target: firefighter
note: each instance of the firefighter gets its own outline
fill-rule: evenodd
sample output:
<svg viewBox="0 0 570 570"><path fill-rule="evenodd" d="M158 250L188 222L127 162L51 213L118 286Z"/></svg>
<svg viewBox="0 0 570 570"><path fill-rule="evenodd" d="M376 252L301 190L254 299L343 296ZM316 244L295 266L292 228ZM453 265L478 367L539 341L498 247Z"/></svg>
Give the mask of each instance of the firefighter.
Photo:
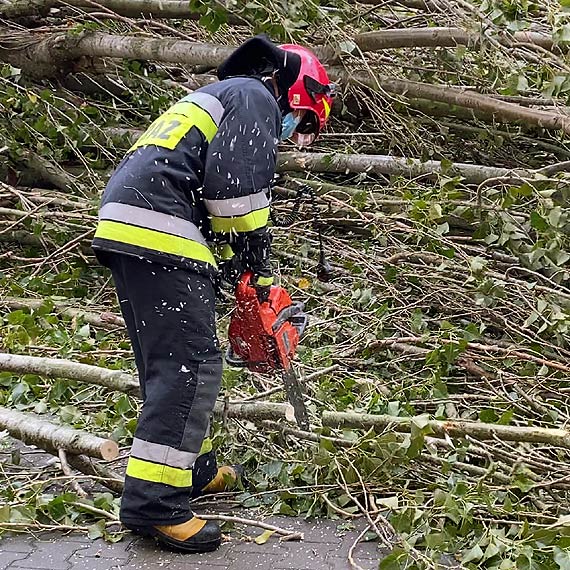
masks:
<svg viewBox="0 0 570 570"><path fill-rule="evenodd" d="M225 480L237 477L236 469L227 466L218 469L208 436L209 420L221 384L222 360L215 329L215 288L217 268L209 243L228 243L244 268L252 271L261 298L273 281L270 262L269 187L275 172L277 141L291 138L300 145L310 144L328 120L334 90L321 63L308 49L294 45L277 46L261 34L243 43L218 69L219 82L191 92L158 117L131 147L110 179L103 194L93 248L102 264L110 268L135 357L143 402L128 462L120 514L121 523L134 532L154 537L163 546L187 552L203 552L216 549L222 540L218 524L192 516L189 498L225 489Z"/></svg>

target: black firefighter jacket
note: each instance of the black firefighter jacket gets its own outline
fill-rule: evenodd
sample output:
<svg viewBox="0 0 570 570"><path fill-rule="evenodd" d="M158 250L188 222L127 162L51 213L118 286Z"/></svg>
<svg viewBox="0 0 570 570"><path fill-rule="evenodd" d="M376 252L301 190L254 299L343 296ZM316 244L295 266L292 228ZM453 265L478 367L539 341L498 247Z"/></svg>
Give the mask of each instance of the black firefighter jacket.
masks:
<svg viewBox="0 0 570 570"><path fill-rule="evenodd" d="M277 144L280 131L281 113L274 96L259 79L247 77L234 77L199 89L180 100L154 121L130 149L111 177L103 195L93 246L95 251L109 251L132 255L167 265L183 267L211 276L215 273L216 262L209 246L210 242L229 243L244 265L270 281L268 218L269 212L269 187L275 172Z"/></svg>

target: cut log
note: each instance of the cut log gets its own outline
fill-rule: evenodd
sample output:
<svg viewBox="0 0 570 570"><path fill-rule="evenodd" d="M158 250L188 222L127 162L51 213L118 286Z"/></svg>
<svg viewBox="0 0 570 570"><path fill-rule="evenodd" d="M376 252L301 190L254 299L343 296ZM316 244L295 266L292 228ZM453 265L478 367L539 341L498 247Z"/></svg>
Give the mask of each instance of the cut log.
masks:
<svg viewBox="0 0 570 570"><path fill-rule="evenodd" d="M81 318L85 322L98 327L114 329L119 326L123 327L125 326L123 318L115 313L107 312L96 313L69 306L64 303L53 301L54 310L63 315L73 318ZM41 307L45 304L45 300L39 299L8 297L0 299L0 306L4 306L13 309L37 309Z"/></svg>
<svg viewBox="0 0 570 570"><path fill-rule="evenodd" d="M50 451L57 455L59 449L63 449L71 454L81 454L107 460L115 459L118 455L119 451L117 443L111 440L102 438L67 426L57 425L34 414L25 413L0 407L0 429L7 430L10 435L28 445L34 445Z"/></svg>
<svg viewBox="0 0 570 570"><path fill-rule="evenodd" d="M322 422L325 427L368 429L372 428L385 429L392 429L403 432L409 432L413 424L430 427L432 433L440 437L450 436L459 437L471 436L476 439L485 440L491 440L496 438L506 441L541 443L562 447L570 449L570 431L563 429L554 429L535 427L513 426L458 420L432 420L423 416L409 417L400 417L381 414L377 415L352 412L324 412L322 416Z"/></svg>
<svg viewBox="0 0 570 570"><path fill-rule="evenodd" d="M383 155L346 154L291 152L285 152L278 155L278 171L315 172L349 172L389 175L395 175L407 177L430 176L442 174L444 170L440 161L431 160L424 162L417 159L387 156ZM490 178L498 178L513 177L534 179L532 172L522 170L513 171L503 168L481 166L463 163L454 163L452 167L445 172L451 175L460 175L466 183L478 184Z"/></svg>
<svg viewBox="0 0 570 570"><path fill-rule="evenodd" d="M121 371L83 364L61 359L57 359L0 353L0 370L8 371L20 374L35 374L52 378L67 378L101 386L131 394L139 394L139 383L134 377Z"/></svg>
<svg viewBox="0 0 570 570"><path fill-rule="evenodd" d="M121 475L105 466L93 460L93 458L83 455L75 455L69 454L67 458L69 465L76 470L88 475L102 478L98 482L116 493L122 493L124 485L124 480Z"/></svg>

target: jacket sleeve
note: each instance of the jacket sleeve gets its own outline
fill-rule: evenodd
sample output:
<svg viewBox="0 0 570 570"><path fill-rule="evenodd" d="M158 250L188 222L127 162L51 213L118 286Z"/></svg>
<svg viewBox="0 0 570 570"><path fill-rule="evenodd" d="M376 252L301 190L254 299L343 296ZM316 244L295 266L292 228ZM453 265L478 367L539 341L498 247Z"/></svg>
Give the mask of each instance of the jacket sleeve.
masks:
<svg viewBox="0 0 570 570"><path fill-rule="evenodd" d="M276 164L277 141L280 125L280 113L274 98L262 85L249 86L245 84L244 89L237 91L230 103L226 105L225 112L216 134L208 148L205 164L203 190L203 199L210 218L212 231L220 238L229 243L246 268L252 270L267 283L272 274L269 260L271 237L267 227L270 203L270 184L274 176Z"/></svg>

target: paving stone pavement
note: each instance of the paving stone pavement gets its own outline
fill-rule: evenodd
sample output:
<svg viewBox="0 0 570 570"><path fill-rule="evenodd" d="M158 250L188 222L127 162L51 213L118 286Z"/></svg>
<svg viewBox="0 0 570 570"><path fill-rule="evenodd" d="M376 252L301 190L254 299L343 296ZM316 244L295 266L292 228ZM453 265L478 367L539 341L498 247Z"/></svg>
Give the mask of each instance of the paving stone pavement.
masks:
<svg viewBox="0 0 570 570"><path fill-rule="evenodd" d="M273 535L263 546L246 539L255 537L262 531L258 528L244 527L244 533L239 535L234 531L226 536L222 545L216 552L203 554L180 554L159 549L152 539L138 537L128 534L118 543L108 543L101 539L92 540L83 535L55 533L36 535L13 535L0 538L0 570L148 570L155 569L182 570L198 570L202 568L213 570L352 570L348 560L348 552L362 528L362 522L347 530L345 521L334 521L323 519L306 520L289 517L273 517L265 521L287 528L304 533L304 540L297 542L281 542ZM383 553L379 550L377 542L359 542L353 554L354 559L363 570L376 570Z"/></svg>

